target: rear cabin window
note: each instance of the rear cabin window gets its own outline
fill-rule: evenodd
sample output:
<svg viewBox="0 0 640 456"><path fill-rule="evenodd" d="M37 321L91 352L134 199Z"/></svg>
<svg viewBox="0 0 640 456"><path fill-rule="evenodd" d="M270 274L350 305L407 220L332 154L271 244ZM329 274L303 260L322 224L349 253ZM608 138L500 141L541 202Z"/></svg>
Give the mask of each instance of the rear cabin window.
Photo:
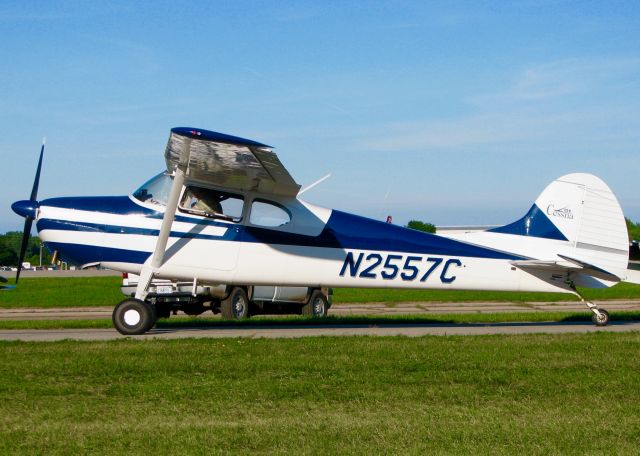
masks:
<svg viewBox="0 0 640 456"><path fill-rule="evenodd" d="M180 205L180 209L186 212L213 218L218 218L235 222L241 221L244 201L242 196L200 187L191 186L186 188L183 194Z"/></svg>
<svg viewBox="0 0 640 456"><path fill-rule="evenodd" d="M270 227L278 227L288 224L291 220L291 215L285 208L278 204L262 200L254 200L251 206L250 223L257 226Z"/></svg>

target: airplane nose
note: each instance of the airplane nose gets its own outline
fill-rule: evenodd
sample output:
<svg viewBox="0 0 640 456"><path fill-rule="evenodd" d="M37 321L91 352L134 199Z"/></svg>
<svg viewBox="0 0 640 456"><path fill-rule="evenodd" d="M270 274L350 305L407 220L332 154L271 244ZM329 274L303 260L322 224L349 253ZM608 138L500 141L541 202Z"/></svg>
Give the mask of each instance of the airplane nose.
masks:
<svg viewBox="0 0 640 456"><path fill-rule="evenodd" d="M14 212L19 215L23 217L30 217L34 220L36 215L36 210L39 206L39 203L37 201L29 200L22 200L13 203L11 207Z"/></svg>

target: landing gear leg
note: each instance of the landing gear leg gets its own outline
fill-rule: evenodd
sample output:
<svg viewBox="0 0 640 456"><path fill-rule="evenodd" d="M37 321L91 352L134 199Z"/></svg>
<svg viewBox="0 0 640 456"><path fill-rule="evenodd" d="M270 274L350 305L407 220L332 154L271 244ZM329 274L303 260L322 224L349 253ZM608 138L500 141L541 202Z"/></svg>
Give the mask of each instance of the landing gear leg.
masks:
<svg viewBox="0 0 640 456"><path fill-rule="evenodd" d="M605 326L609 324L610 318L609 314L606 310L602 309L598 309L597 305L592 302L585 299L576 288L574 283L571 281L569 281L569 285L572 290L589 309L592 313L592 322L597 326Z"/></svg>

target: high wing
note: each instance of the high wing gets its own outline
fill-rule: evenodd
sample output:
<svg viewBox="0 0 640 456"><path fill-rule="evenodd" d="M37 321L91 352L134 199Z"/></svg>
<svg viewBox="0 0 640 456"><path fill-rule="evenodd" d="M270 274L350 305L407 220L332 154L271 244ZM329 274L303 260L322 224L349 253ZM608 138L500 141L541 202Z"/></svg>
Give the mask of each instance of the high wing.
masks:
<svg viewBox="0 0 640 456"><path fill-rule="evenodd" d="M300 187L284 167L271 147L254 141L206 130L182 127L172 128L165 152L165 158L168 172L172 172L181 162L185 148L188 144L188 163L184 165L186 178L191 181L201 181L233 189L296 197Z"/></svg>
<svg viewBox="0 0 640 456"><path fill-rule="evenodd" d="M145 299L152 279L163 263L181 189L184 183L192 181L209 183L232 189L295 197L301 188L283 166L270 146L242 138L206 130L182 127L176 127L171 130L165 153L167 169L174 177L153 254L142 268L136 292L136 299Z"/></svg>

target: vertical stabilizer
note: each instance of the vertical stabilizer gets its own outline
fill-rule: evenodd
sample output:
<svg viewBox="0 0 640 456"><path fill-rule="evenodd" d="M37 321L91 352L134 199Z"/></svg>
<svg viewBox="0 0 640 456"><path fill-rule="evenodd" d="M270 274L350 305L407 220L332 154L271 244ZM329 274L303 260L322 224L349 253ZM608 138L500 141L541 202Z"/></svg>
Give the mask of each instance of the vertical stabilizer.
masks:
<svg viewBox="0 0 640 456"><path fill-rule="evenodd" d="M568 243L562 250L565 254L608 270L626 270L629 250L628 235L624 215L616 197L608 186L596 176L584 173L573 173L558 178L545 188L527 214L521 219L513 223L490 231L502 233L564 241Z"/></svg>

